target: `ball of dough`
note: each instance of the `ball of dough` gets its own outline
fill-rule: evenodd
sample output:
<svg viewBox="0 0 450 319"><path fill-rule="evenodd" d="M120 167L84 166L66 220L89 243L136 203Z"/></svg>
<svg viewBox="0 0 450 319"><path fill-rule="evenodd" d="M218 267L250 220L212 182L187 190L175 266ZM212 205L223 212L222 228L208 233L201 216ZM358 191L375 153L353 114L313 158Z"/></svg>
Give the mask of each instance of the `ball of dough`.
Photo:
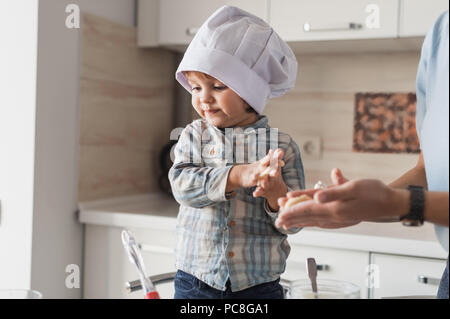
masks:
<svg viewBox="0 0 450 319"><path fill-rule="evenodd" d="M291 198L285 203L284 208L288 208L293 206L301 202L312 200L313 198L305 194L302 195L298 197Z"/></svg>

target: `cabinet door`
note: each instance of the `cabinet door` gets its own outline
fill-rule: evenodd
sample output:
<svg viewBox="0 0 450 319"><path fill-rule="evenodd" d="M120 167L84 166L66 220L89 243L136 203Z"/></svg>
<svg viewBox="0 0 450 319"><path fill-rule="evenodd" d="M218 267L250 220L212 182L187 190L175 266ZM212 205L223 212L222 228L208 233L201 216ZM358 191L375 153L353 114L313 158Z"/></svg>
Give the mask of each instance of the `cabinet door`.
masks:
<svg viewBox="0 0 450 319"><path fill-rule="evenodd" d="M424 258L404 256L389 255L372 253L371 258L372 269L374 270L373 277L373 288L369 291L372 298L394 297L419 296L436 296L439 282L445 268L446 260Z"/></svg>
<svg viewBox="0 0 450 319"><path fill-rule="evenodd" d="M171 231L163 230L138 228L140 229L130 229L135 235L139 243L148 275L151 276L163 274L172 272L176 272L175 263L174 246L175 248L175 230ZM174 284L172 280L170 282L156 286L161 298L164 299L172 299L174 295ZM138 279L137 273L135 271L134 279Z"/></svg>
<svg viewBox="0 0 450 319"><path fill-rule="evenodd" d="M84 276L84 298L94 298L143 299L143 292L142 290L131 293L126 292L125 287L125 283L139 279L138 273L134 265L129 261L121 241L122 228L91 225L87 225L85 237ZM141 246L141 252L147 272L149 276L175 271L174 247L175 239L174 232L161 230L138 228L130 228L129 230L135 235L136 239ZM162 299L172 299L174 293L173 282L157 286L157 289Z"/></svg>
<svg viewBox="0 0 450 319"><path fill-rule="evenodd" d="M298 245L291 245L291 252L287 262L286 271L282 276L283 279L289 280L308 279L306 268L306 262L307 258L315 258L318 269L317 279L330 279L350 282L359 286L361 290L361 298L367 298L368 292L366 281L367 268L369 261L369 252L364 252L336 249Z"/></svg>
<svg viewBox="0 0 450 319"><path fill-rule="evenodd" d="M270 14L270 19L272 26L281 36L286 41L336 40L343 39L386 38L393 38L397 36L398 1L394 0L317 0L313 1L307 0L273 0L271 3Z"/></svg>
<svg viewBox="0 0 450 319"><path fill-rule="evenodd" d="M230 5L235 6L252 13L261 18L267 21L267 12L268 0L203 0L191 0L187 1L173 0L160 0L159 44L164 45L170 45L189 44L198 29L214 11L224 5Z"/></svg>
<svg viewBox="0 0 450 319"><path fill-rule="evenodd" d="M400 19L399 36L402 37L421 36L425 36L428 31L439 16L441 14L449 8L449 4L448 0L435 0L431 1L415 0L400 0Z"/></svg>

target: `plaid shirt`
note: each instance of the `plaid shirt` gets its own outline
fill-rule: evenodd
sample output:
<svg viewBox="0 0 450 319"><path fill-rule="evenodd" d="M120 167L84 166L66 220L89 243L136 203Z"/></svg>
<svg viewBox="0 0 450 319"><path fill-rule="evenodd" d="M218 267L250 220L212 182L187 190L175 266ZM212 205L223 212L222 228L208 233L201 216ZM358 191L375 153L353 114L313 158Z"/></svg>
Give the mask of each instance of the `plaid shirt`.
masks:
<svg viewBox="0 0 450 319"><path fill-rule="evenodd" d="M253 286L278 279L284 271L290 250L286 234L298 232L300 228L293 228L286 231L275 227L277 212L271 212L266 200L260 197L256 198L252 196L255 187L238 189L231 198L225 193L228 175L233 165L255 162L265 156L269 149L283 148L285 154L284 159L285 165L282 169L282 177L289 190L304 189L304 174L299 148L290 136L269 127L267 118L261 115L256 122L231 135L229 129L220 129L209 124L204 120L196 120L184 129L175 148L175 161L169 172L169 177L174 197L180 205L177 221L176 268L193 275L210 286L223 291L226 290L226 281L230 279L232 291L238 291Z"/></svg>

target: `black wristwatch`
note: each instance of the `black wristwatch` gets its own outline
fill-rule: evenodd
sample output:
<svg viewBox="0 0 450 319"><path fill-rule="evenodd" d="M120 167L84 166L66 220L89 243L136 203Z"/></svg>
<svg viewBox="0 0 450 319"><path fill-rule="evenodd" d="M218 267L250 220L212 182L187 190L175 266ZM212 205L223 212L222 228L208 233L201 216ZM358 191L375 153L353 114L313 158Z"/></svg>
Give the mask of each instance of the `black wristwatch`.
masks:
<svg viewBox="0 0 450 319"><path fill-rule="evenodd" d="M402 224L405 226L422 226L424 222L425 197L425 191L423 187L414 185L410 185L406 188L410 191L410 209L407 215L401 217Z"/></svg>

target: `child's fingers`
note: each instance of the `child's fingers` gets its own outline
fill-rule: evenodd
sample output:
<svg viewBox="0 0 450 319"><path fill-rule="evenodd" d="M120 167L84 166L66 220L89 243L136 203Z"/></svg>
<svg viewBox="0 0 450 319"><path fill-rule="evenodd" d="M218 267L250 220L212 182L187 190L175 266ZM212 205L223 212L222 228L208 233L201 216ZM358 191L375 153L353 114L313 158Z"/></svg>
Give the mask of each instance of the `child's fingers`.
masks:
<svg viewBox="0 0 450 319"><path fill-rule="evenodd" d="M277 164L277 165L276 169L271 170L270 175L272 177L277 177L281 175L282 166L281 163L281 159Z"/></svg>
<svg viewBox="0 0 450 319"><path fill-rule="evenodd" d="M253 193L253 197L259 197L263 195L264 195L264 190L260 187L258 186Z"/></svg>
<svg viewBox="0 0 450 319"><path fill-rule="evenodd" d="M268 185L268 175L264 175L266 176L260 176L260 178L259 178L257 186L262 188L263 189L267 189Z"/></svg>
<svg viewBox="0 0 450 319"><path fill-rule="evenodd" d="M259 179L260 178L259 173L253 173L252 175L251 173L250 180L251 178L251 183L252 185L256 185L258 183Z"/></svg>
<svg viewBox="0 0 450 319"><path fill-rule="evenodd" d="M258 179L258 182L256 184L257 187L264 188L262 182L263 181L265 177L261 177L261 175Z"/></svg>
<svg viewBox="0 0 450 319"><path fill-rule="evenodd" d="M260 167L261 171L258 178L261 179L266 176L275 177L281 175L281 169L284 165L284 163L281 158L284 156L284 151L281 149L277 149L276 151L270 150L269 151L267 155L260 162Z"/></svg>
<svg viewBox="0 0 450 319"><path fill-rule="evenodd" d="M277 162L278 162L283 159L284 155L284 153L283 149L279 148L274 152L274 157L276 158Z"/></svg>
<svg viewBox="0 0 450 319"><path fill-rule="evenodd" d="M273 153L273 151L274 150L270 149L266 156L260 160L260 163L261 167L265 167L269 165L270 164Z"/></svg>
<svg viewBox="0 0 450 319"><path fill-rule="evenodd" d="M279 161L281 160L280 154L281 155L283 154L279 152L283 150L279 149L278 149L274 151L272 150L269 151L270 159L270 167L273 169L277 169L279 165Z"/></svg>
<svg viewBox="0 0 450 319"><path fill-rule="evenodd" d="M279 201L277 201L279 206L282 207L286 204L285 203L289 200L287 197L282 197L277 200Z"/></svg>

